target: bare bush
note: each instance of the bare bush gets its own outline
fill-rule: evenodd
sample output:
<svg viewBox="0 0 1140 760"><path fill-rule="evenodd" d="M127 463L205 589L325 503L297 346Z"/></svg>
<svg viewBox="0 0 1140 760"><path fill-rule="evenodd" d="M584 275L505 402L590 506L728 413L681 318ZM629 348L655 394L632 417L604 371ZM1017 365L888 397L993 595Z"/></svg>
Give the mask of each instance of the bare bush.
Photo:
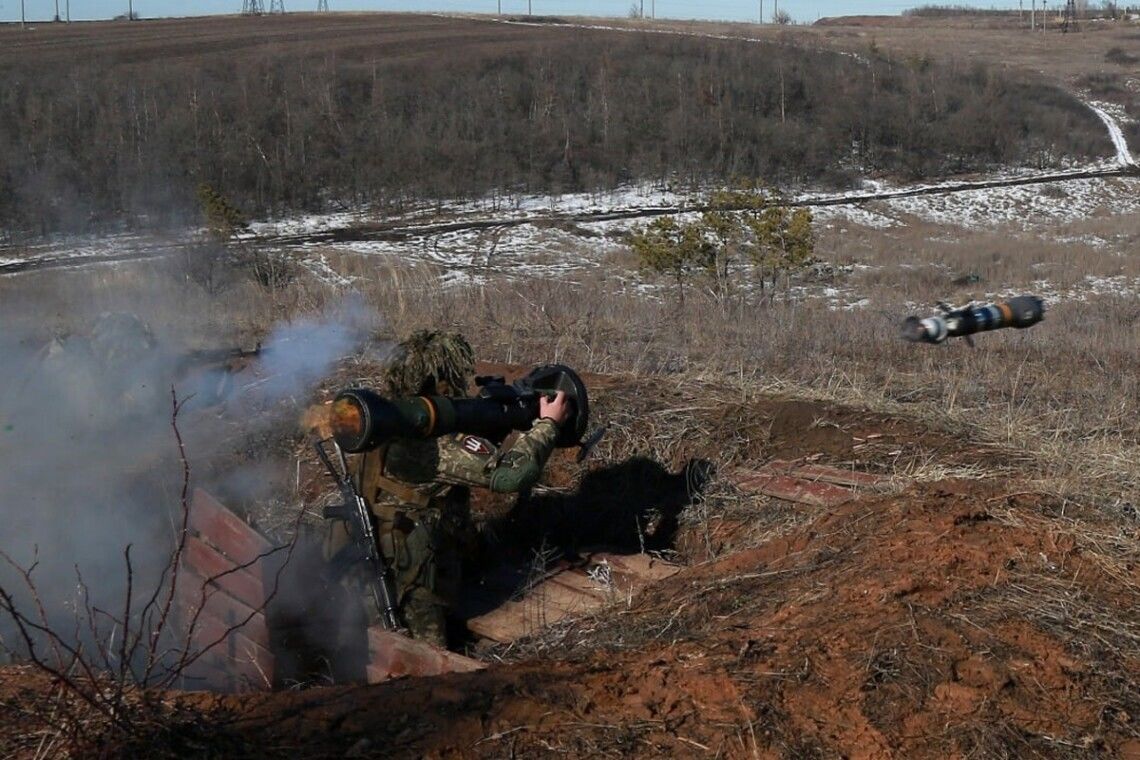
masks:
<svg viewBox="0 0 1140 760"><path fill-rule="evenodd" d="M358 205L399 208L428 199L480 198L492 190L510 193L606 188L635 179L699 183L734 176L764 177L776 183L843 182L868 171L924 176L980 169L999 164L1093 156L1105 139L1096 117L1057 89L993 68L951 60L899 60L880 52L858 65L846 56L783 44L551 29L527 43L504 32L503 46L473 52L462 46L426 62L389 55L385 43L286 51L264 46L218 57L205 46L175 61L150 58L148 40L113 42L114 56L38 60L34 51L6 61L9 86L0 92L0 155L0 218L4 226L34 234L87 228L131 215L157 223L193 220L197 185L224 188L233 205L256 215Z"/></svg>
<svg viewBox="0 0 1140 760"><path fill-rule="evenodd" d="M70 755L84 756L97 750L101 755L113 748L144 746L157 734L179 730L179 720L162 697L162 691L181 684L191 667L268 606L277 592L275 582L263 603L242 620L234 621L213 640L203 642L196 632L208 598L217 592L216 582L280 551L292 555L300 515L292 526L293 541L271 549L246 562L202 580L196 590L198 602L192 613L179 605L179 586L193 581L182 572L182 560L189 534L190 501L189 496L190 471L178 422L181 405L172 388L171 428L176 441L182 470L178 523L169 559L155 580L138 577L129 544L123 550L124 591L120 610L100 608L78 565L75 569L77 594L71 628L63 627L48 614L35 577L38 559L25 568L1 551L0 558L23 581L21 591L0 585L0 610L15 630L15 641L0 640L0 648L11 661L27 663L60 687L50 700L57 721L50 745ZM137 586L152 581L152 591L141 594L142 606L137 606L140 596Z"/></svg>

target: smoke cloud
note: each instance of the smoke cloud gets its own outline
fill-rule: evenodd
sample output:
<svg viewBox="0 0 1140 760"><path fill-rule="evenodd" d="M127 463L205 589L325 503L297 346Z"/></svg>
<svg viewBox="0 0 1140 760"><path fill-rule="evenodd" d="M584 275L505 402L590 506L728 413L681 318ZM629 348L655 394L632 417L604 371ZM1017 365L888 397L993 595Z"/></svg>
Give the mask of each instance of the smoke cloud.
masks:
<svg viewBox="0 0 1140 760"><path fill-rule="evenodd" d="M244 373L233 377L227 368L187 373L185 356L156 337L142 320L128 313L106 313L75 334L44 341L6 329L0 340L0 550L23 569L34 567L35 588L53 629L62 633L74 630L77 611L83 609L80 576L93 606L120 614L126 595L125 547L131 546L136 611L153 590L173 548L179 523L182 470L174 428L172 385L186 402L177 419L196 482L203 480L195 467L194 452L203 452L227 435L263 434L282 417L265 412L302 406L335 362L359 349L376 328L376 318L357 301L347 300L316 316L275 326ZM17 572L6 564L0 567L0 585L16 596L22 611L35 618L34 602ZM235 482L257 481L260 464L250 466L246 476L239 461L226 471L207 474ZM9 616L0 611L0 644L19 653L20 644Z"/></svg>

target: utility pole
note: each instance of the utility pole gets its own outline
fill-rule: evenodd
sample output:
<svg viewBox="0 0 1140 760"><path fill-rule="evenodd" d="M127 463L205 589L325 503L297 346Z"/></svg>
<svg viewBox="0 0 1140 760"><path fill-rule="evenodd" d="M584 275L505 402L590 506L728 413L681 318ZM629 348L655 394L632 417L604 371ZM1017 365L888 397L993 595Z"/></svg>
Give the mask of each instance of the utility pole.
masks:
<svg viewBox="0 0 1140 760"><path fill-rule="evenodd" d="M1047 23L1048 19L1047 12L1047 0L1042 0L1042 31L1044 35L1047 29Z"/></svg>
<svg viewBox="0 0 1140 760"><path fill-rule="evenodd" d="M1036 0L1032 0L1031 5L1031 31L1035 31L1036 13Z"/></svg>
<svg viewBox="0 0 1140 760"><path fill-rule="evenodd" d="M759 15L760 23L763 24L764 22L764 1L760 0L759 5Z"/></svg>
<svg viewBox="0 0 1140 760"><path fill-rule="evenodd" d="M21 0L21 5L20 3L21 11L21 29L25 28L26 23L25 10L25 0Z"/></svg>
<svg viewBox="0 0 1140 760"><path fill-rule="evenodd" d="M329 12L328 0L318 0L317 12Z"/></svg>
<svg viewBox="0 0 1140 760"><path fill-rule="evenodd" d="M1062 31L1067 33L1070 29L1073 31L1079 31L1079 27L1077 17L1077 9L1075 0L1068 0L1064 13Z"/></svg>
<svg viewBox="0 0 1140 760"><path fill-rule="evenodd" d="M774 9L773 12L773 20L778 22L779 14L778 4L778 0L773 0Z"/></svg>
<svg viewBox="0 0 1140 760"><path fill-rule="evenodd" d="M133 4L133 0L128 0L128 12L127 21L134 21Z"/></svg>
<svg viewBox="0 0 1140 760"><path fill-rule="evenodd" d="M66 22L70 24L70 0L66 0Z"/></svg>
<svg viewBox="0 0 1140 760"><path fill-rule="evenodd" d="M59 10L59 0L55 0L55 7L54 22L60 22L61 20Z"/></svg>

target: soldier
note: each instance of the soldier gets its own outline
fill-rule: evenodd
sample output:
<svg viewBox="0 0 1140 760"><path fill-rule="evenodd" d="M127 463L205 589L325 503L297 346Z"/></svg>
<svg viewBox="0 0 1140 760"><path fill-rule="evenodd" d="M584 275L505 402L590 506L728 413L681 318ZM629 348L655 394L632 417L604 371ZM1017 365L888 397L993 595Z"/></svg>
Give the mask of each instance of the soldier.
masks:
<svg viewBox="0 0 1140 760"><path fill-rule="evenodd" d="M470 487L484 487L496 492L509 493L524 491L537 481L555 445L560 427L572 413L564 393L559 391L553 399L540 398L539 419L507 449L486 438L462 433L424 440L397 439L358 457L353 478L375 517L379 548L392 571L399 614L413 636L446 647L446 612L458 597L463 553L476 539L469 506ZM386 374L386 391L391 397L436 395L460 397L466 395L467 379L474 371L474 353L462 335L421 331L399 344ZM326 543L326 556L333 558L349 541L343 521L334 521Z"/></svg>

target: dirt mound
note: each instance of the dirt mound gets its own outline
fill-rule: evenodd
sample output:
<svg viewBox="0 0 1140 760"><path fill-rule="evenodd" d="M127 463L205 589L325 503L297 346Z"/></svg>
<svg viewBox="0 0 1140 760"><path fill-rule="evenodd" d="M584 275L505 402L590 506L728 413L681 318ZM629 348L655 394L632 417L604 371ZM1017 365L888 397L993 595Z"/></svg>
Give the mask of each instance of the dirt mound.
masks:
<svg viewBox="0 0 1140 760"><path fill-rule="evenodd" d="M618 505L637 499L639 483L619 492L603 475L638 453L671 478L679 463L705 458L715 466L703 498L680 514L672 529L673 557L688 563L680 572L600 612L560 623L533 637L483 655L492 665L482 672L404 679L372 687L335 687L252 695L164 694L164 715L183 716L176 746L232 756L433 757L581 755L769 757L1140 757L1140 550L1140 528L1037 492L1019 473L1017 459L908 421L832 405L700 387L606 380L591 386L600 413L613 427L590 472L603 485L579 490L623 516ZM732 464L796 457L896 476L894 489L830 507L810 507L737 491L720 476ZM29 727L28 694L51 695L51 686L19 670L20 689L0 689L0 716L8 736L47 728ZM573 478L566 463L552 488L531 506L572 498L589 476ZM0 745L31 754L30 744ZM903 463L938 461L926 470ZM976 474L970 478L938 476L954 472ZM656 499L672 492L645 488Z"/></svg>
<svg viewBox="0 0 1140 760"><path fill-rule="evenodd" d="M768 542L685 570L617 609L551 631L526 659L478 673L399 681L379 688L336 688L248 697L200 697L199 707L241 717L221 726L222 733L255 746L286 746L313 757L375 754L387 756L530 756L553 752L655 756L726 756L803 757L1128 756L1140 749L1134 721L1138 713L1135 591L1140 572L1091 546L1047 496L1010 493L1007 482L946 481L845 505Z"/></svg>

